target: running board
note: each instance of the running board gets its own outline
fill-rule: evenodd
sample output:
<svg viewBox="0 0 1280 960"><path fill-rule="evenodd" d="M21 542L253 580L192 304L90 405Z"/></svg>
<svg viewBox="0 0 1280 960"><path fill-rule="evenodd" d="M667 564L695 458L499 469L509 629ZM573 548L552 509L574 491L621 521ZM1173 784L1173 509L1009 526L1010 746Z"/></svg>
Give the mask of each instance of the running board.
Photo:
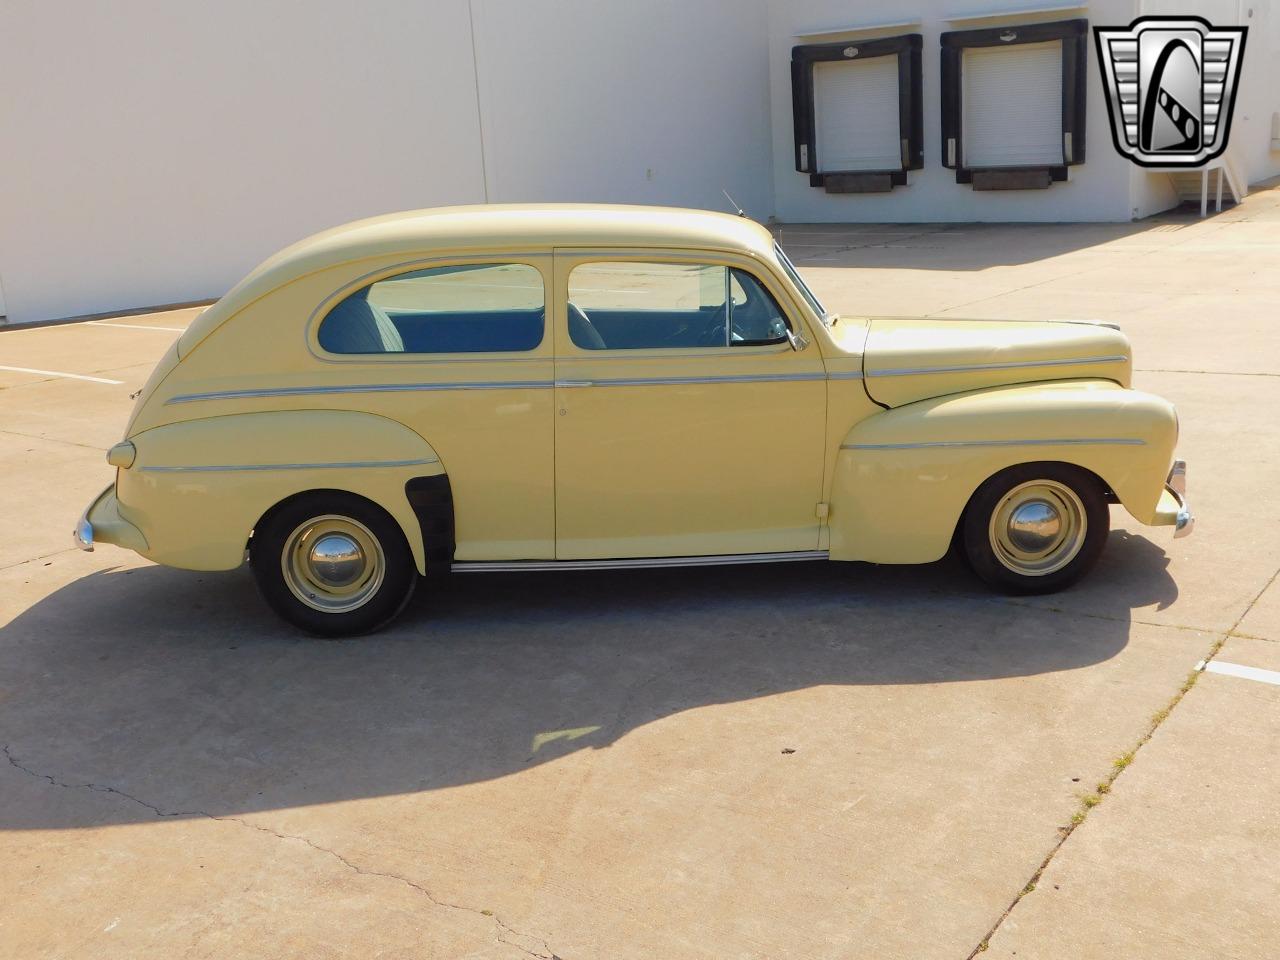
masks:
<svg viewBox="0 0 1280 960"><path fill-rule="evenodd" d="M592 560L528 561L495 561L453 562L451 567L452 572L488 572L563 571L711 566L825 560L829 559L829 551L786 552L725 555Z"/></svg>

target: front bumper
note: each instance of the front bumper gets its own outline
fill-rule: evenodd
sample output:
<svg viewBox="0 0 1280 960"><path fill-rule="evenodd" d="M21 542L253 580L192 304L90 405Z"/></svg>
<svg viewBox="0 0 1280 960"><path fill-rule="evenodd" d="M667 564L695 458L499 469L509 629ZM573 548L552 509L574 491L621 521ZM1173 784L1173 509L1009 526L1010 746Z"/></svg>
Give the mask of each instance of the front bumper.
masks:
<svg viewBox="0 0 1280 960"><path fill-rule="evenodd" d="M79 518L73 531L73 540L76 546L82 550L92 552L97 542L111 543L142 553L148 549L146 538L138 528L120 516L114 483L103 490L90 504Z"/></svg>
<svg viewBox="0 0 1280 960"><path fill-rule="evenodd" d="M113 492L114 484L103 490L85 509L78 520L73 531L73 540L76 547L87 552L94 552L94 527L90 519L90 515L108 493Z"/></svg>
<svg viewBox="0 0 1280 960"><path fill-rule="evenodd" d="M1186 482L1187 466L1185 460L1178 459L1174 462L1166 482L1166 495L1172 498L1175 503L1172 520L1170 521L1175 528L1174 537L1179 538L1188 536L1193 532L1195 519L1186 497Z"/></svg>
<svg viewBox="0 0 1280 960"><path fill-rule="evenodd" d="M94 552L93 526L88 519L86 510L79 519L73 532L74 543L78 548L87 552Z"/></svg>

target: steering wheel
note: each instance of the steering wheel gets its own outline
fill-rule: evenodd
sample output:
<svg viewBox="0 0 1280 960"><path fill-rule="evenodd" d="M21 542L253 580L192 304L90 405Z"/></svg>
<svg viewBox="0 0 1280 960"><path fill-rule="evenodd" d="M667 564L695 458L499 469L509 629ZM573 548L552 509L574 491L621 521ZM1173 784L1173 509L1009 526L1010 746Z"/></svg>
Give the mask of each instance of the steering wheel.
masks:
<svg viewBox="0 0 1280 960"><path fill-rule="evenodd" d="M568 325L571 341L581 349L602 350L607 348L607 344L584 311L576 303L568 301Z"/></svg>
<svg viewBox="0 0 1280 960"><path fill-rule="evenodd" d="M711 314L711 318L701 334L699 344L701 346L724 346L726 342L726 335L725 331L728 320L728 304Z"/></svg>

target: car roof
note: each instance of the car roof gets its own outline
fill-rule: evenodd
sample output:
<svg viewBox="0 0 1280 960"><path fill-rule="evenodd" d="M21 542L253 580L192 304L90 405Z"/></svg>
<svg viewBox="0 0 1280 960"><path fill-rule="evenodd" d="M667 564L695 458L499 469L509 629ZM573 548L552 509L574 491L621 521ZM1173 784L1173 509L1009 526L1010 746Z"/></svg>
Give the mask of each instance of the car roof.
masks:
<svg viewBox="0 0 1280 960"><path fill-rule="evenodd" d="M432 208L389 214L344 224L316 234L287 247L263 262L193 323L179 341L179 354L184 355L227 318L276 288L308 274L344 263L391 255L442 252L526 252L563 247L638 247L706 249L767 255L774 242L767 228L745 217L710 211L669 207L599 204L490 204Z"/></svg>
<svg viewBox="0 0 1280 960"><path fill-rule="evenodd" d="M390 214L345 224L315 235L283 251L298 256L333 247L344 247L363 257L363 248L402 244L470 248L522 244L540 247L596 245L629 245L753 249L772 242L765 228L747 218L711 211L669 207L598 204L493 204L441 207Z"/></svg>

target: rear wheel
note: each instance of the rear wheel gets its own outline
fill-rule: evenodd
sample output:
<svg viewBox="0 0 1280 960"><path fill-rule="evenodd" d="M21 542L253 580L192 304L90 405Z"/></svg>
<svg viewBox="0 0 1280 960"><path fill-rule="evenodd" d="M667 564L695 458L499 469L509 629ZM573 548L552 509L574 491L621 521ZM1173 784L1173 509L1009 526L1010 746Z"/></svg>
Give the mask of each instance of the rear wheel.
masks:
<svg viewBox="0 0 1280 960"><path fill-rule="evenodd" d="M1093 566L1105 545L1109 529L1109 511L1103 487L1093 474L1069 464L1048 462L1024 464L1003 471L986 481L973 495L962 519L962 538L965 556L975 573L992 587L1008 593L1030 594L1055 592L1075 582Z"/></svg>
<svg viewBox="0 0 1280 960"><path fill-rule="evenodd" d="M289 501L269 516L254 533L250 548L251 565L262 595L281 617L310 634L331 637L370 633L389 622L403 610L416 587L417 573L409 547L397 523L382 509L361 497L339 492L318 492Z"/></svg>

